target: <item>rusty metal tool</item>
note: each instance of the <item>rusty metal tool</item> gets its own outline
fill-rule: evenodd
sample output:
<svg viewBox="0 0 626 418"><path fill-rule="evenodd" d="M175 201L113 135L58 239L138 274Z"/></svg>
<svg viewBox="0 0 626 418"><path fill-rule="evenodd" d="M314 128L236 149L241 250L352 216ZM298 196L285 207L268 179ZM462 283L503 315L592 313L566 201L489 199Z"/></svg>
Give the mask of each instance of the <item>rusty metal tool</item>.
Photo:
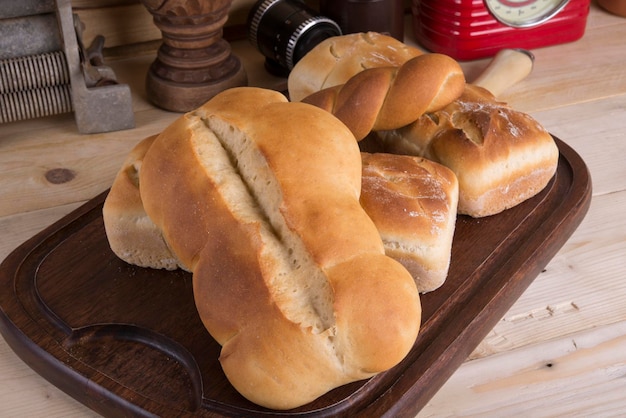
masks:
<svg viewBox="0 0 626 418"><path fill-rule="evenodd" d="M0 123L4 123L53 115L73 111L79 132L84 133L110 132L135 127L130 90L127 85L118 83L112 69L104 64L102 53L105 38L97 37L89 48L85 48L82 41L82 22L72 12L70 0L0 0Z"/></svg>

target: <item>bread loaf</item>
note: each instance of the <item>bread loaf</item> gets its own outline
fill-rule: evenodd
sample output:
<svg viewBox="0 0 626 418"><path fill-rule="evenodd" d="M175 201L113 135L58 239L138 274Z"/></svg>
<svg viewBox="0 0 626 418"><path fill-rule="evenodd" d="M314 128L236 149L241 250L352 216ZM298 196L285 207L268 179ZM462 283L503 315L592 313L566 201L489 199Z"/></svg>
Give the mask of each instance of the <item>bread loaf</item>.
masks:
<svg viewBox="0 0 626 418"><path fill-rule="evenodd" d="M141 167L139 191L146 212L178 259L193 271L194 298L203 323L222 348L220 362L229 381L243 395L255 403L271 408L286 409L303 405L339 385L371 376L396 365L411 349L420 327L420 300L413 278L401 264L386 256L378 231L359 203L361 184L361 155L351 131L329 113L306 104L289 102L278 92L247 87L226 90L195 111L185 114L162 132L147 151Z"/></svg>
<svg viewBox="0 0 626 418"><path fill-rule="evenodd" d="M403 128L377 133L383 139L385 150L395 153L421 156L442 164L451 169L457 176L459 183L459 202L458 213L478 217L483 217L499 213L518 204L535 195L545 187L556 171L559 153L553 138L537 121L527 114L514 110L505 104L497 101L487 90L468 84L461 97L439 111L432 112Z"/></svg>
<svg viewBox="0 0 626 418"><path fill-rule="evenodd" d="M372 131L398 129L413 122L427 112L432 112L446 106L461 95L465 86L465 79L462 69L454 59L442 54L423 54L409 60L399 67L383 67L366 69L353 76L344 84L322 90L312 94L302 100L330 112L347 125L358 140L362 140Z"/></svg>
<svg viewBox="0 0 626 418"><path fill-rule="evenodd" d="M374 223L382 238L386 255L400 261L414 277L419 293L429 292L439 287L446 278L450 260L450 253L454 229L458 196L458 186L456 178L452 172L443 166L418 157L362 152L362 186L360 198L361 205ZM116 255L128 263L144 267L169 270L179 268L187 269L169 249L160 230L145 213L139 191L139 179L141 163L146 152L156 136L141 141L129 154L118 174L105 201L103 213L107 235L112 249Z"/></svg>
<svg viewBox="0 0 626 418"><path fill-rule="evenodd" d="M303 57L294 67L288 77L288 90L291 101L299 101L313 93L329 87L344 84L353 76L365 69L371 68L400 66L410 59L422 54L421 50L405 44L390 36L374 32L350 34L328 38L318 44Z"/></svg>
<svg viewBox="0 0 626 418"><path fill-rule="evenodd" d="M371 154L362 152L363 170L361 204L375 224L381 235L387 255L401 262L415 279L419 292L424 293L435 290L443 284L448 274L453 237L455 228L458 199L458 183L456 177L452 171L441 165L423 158L379 153Z"/></svg>

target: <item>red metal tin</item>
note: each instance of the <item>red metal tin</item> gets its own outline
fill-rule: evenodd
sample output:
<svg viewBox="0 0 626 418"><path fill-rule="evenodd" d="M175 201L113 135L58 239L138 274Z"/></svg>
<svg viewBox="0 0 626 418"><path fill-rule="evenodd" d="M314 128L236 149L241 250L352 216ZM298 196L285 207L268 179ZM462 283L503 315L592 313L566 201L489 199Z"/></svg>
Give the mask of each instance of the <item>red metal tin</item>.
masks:
<svg viewBox="0 0 626 418"><path fill-rule="evenodd" d="M423 47L433 52L443 53L459 60L469 60L492 56L503 48L518 48L531 49L575 41L583 36L589 11L590 0L571 0L555 15L543 23L531 27L517 28L500 23L489 11L482 0L412 0L413 28L416 39Z"/></svg>

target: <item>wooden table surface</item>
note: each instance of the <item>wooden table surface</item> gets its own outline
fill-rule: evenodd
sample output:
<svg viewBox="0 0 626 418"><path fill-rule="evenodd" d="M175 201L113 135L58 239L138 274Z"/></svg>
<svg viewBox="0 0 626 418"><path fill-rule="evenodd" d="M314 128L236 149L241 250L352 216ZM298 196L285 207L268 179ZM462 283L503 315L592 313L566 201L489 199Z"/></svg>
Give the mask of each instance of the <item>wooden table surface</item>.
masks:
<svg viewBox="0 0 626 418"><path fill-rule="evenodd" d="M626 205L626 42L626 19L609 14L593 4L584 37L573 43L534 50L536 61L531 75L499 96L515 108L530 113L551 132L575 149L584 158L593 179L593 195L589 212L572 237L466 361L420 413L418 417L475 416L618 416L626 411ZM160 131L179 115L156 109L147 102L143 87L145 73L154 56L147 54L110 62L120 81L132 86L136 128L107 134L78 135L72 114L0 125L0 261L28 238L108 188L128 151L142 138ZM97 415L37 375L0 338L0 417L85 417ZM284 87L284 80L267 75L262 68L262 57L251 49L246 41L233 42L234 51L244 59L251 84L275 89ZM488 64L488 59L461 63L470 82ZM410 34L405 41L414 42Z"/></svg>

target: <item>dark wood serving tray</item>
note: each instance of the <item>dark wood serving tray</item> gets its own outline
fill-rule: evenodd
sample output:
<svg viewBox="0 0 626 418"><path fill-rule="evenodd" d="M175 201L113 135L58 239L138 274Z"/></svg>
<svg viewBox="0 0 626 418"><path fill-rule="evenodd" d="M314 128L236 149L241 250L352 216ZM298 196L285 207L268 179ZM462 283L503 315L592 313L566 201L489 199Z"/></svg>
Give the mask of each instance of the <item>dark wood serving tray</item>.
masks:
<svg viewBox="0 0 626 418"><path fill-rule="evenodd" d="M310 404L294 410L279 412L256 406L239 395L226 380L218 361L220 348L202 326L194 306L190 274L137 268L120 261L110 250L104 231L101 211L106 191L18 247L0 266L0 330L10 346L30 367L71 396L105 416L289 416L413 416L419 411L489 332L567 240L585 216L591 200L591 181L586 165L572 149L557 139L561 154L557 174L543 192L523 204L492 217L477 219L459 215L456 227L449 276L442 288L423 296L423 325L415 346L403 362L396 367L371 379L337 388Z"/></svg>

